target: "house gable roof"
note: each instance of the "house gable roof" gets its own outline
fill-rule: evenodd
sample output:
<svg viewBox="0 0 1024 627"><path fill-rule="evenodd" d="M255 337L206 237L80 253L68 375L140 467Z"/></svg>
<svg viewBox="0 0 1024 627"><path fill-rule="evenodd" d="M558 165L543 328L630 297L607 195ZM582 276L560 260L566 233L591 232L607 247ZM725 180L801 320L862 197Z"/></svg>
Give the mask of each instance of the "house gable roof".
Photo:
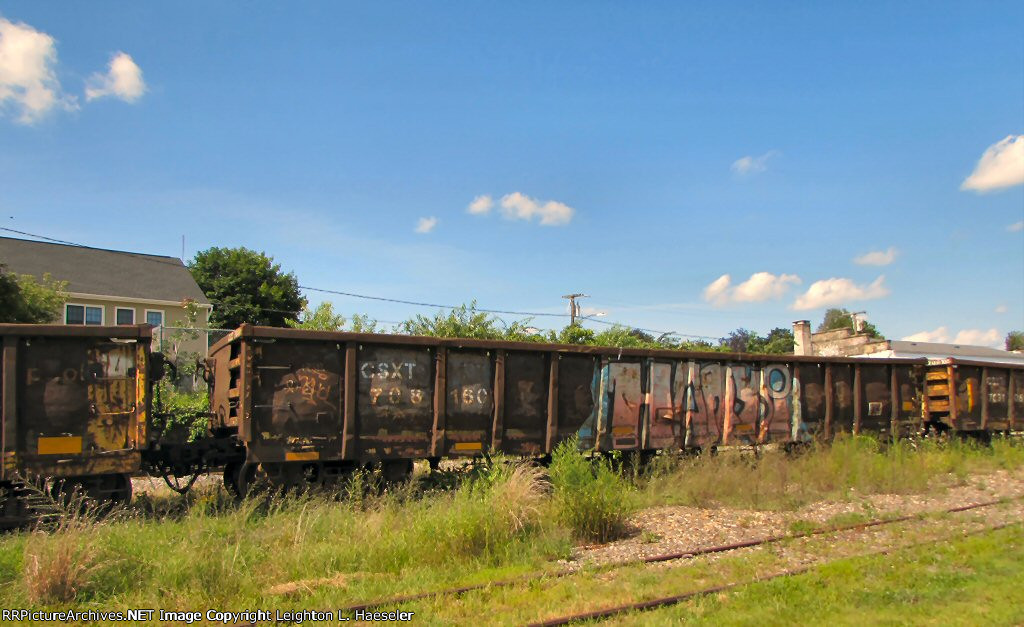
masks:
<svg viewBox="0 0 1024 627"><path fill-rule="evenodd" d="M130 252L0 237L0 262L11 272L39 277L48 272L54 279L68 281L67 291L74 293L153 300L178 301L190 299L202 304L211 304L179 258Z"/></svg>

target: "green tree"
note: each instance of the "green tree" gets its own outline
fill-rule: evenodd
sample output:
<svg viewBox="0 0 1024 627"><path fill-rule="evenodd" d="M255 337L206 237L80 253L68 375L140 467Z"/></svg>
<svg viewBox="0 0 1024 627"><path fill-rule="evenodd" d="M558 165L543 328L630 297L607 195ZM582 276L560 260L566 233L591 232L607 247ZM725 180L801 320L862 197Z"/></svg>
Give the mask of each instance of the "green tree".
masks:
<svg viewBox="0 0 1024 627"><path fill-rule="evenodd" d="M552 342L564 344L578 344L591 345L595 344L596 336L595 332L582 326L578 323L565 326L557 335L553 330L549 334L549 338Z"/></svg>
<svg viewBox="0 0 1024 627"><path fill-rule="evenodd" d="M792 354L794 349L794 338L791 330L783 328L774 328L765 336L755 335L748 345L747 350L752 353L775 354Z"/></svg>
<svg viewBox="0 0 1024 627"><path fill-rule="evenodd" d="M335 313L331 302L325 301L319 304L315 310L310 310L308 306L304 306L298 320L289 319L285 321L288 327L301 329L331 331L341 331L345 327L346 321L345 317Z"/></svg>
<svg viewBox="0 0 1024 627"><path fill-rule="evenodd" d="M853 330L853 318L849 310L842 308L829 308L825 313L822 323L818 325L816 332L820 332L846 328ZM884 337L872 323L863 320L862 325L861 332L875 338L884 339Z"/></svg>
<svg viewBox="0 0 1024 627"><path fill-rule="evenodd" d="M347 321L343 315L335 313L332 302L324 301L314 311L304 306L299 320L287 320L286 325L292 328L331 331L348 331L358 333L378 333L378 324L367 315L353 314L351 322Z"/></svg>
<svg viewBox="0 0 1024 627"><path fill-rule="evenodd" d="M299 292L298 281L294 273L283 273L279 264L273 263L273 259L262 252L253 251L243 247L233 248L212 247L198 253L188 266L199 286L215 305L210 320L211 327L233 328L245 323L284 327L289 319L297 319L306 302Z"/></svg>
<svg viewBox="0 0 1024 627"><path fill-rule="evenodd" d="M1007 351L1019 351L1024 350L1024 331L1010 331L1005 338L1005 347Z"/></svg>
<svg viewBox="0 0 1024 627"><path fill-rule="evenodd" d="M67 282L54 280L48 273L44 274L40 283L31 275L18 275L6 272L0 264L0 322L11 323L52 323L60 319L61 313L68 296L66 292Z"/></svg>

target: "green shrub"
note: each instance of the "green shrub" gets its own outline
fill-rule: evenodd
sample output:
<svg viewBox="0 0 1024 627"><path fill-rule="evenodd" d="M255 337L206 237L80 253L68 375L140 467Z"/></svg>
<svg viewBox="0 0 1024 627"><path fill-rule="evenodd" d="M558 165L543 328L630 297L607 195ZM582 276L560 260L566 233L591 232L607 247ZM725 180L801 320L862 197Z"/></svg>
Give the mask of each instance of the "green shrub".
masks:
<svg viewBox="0 0 1024 627"><path fill-rule="evenodd" d="M574 436L557 447L553 454L550 469L550 477L554 492L553 503L559 521L568 527L576 537L589 541L608 542L625 534L629 517L637 510L638 504L633 488L608 459L589 460L578 453L578 439Z"/></svg>

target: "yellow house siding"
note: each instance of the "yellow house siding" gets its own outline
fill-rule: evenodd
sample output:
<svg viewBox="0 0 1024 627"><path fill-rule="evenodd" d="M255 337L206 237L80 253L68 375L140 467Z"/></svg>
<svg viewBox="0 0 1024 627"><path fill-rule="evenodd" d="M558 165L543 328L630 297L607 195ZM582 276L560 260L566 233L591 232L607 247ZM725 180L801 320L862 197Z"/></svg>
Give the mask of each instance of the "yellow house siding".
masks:
<svg viewBox="0 0 1024 627"><path fill-rule="evenodd" d="M134 324L146 323L146 311L162 311L164 315L164 327L180 327L184 325L187 317L185 308L178 304L169 304L163 301L144 301L140 299L122 300L115 297L98 297L94 295L78 295L71 292L66 304L101 308L103 312L102 325L116 325L116 313L118 309L134 309ZM192 352L207 356L206 332L202 332L197 339L186 339L181 342L180 352ZM166 350L171 335L177 331L172 328L154 329L154 350ZM196 325L200 329L208 329L209 306L202 306ZM66 325L66 306L56 322Z"/></svg>

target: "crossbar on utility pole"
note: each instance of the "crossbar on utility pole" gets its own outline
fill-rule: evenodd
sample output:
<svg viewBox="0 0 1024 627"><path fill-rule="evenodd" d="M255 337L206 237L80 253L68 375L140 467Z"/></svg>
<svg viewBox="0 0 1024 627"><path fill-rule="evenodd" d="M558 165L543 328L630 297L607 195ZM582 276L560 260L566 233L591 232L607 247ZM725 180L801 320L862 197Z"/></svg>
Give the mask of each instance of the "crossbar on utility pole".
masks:
<svg viewBox="0 0 1024 627"><path fill-rule="evenodd" d="M574 294L565 295L561 297L569 300L571 321L570 325L574 325L577 317L579 316L580 308L575 299L588 297L588 295L580 293L576 293Z"/></svg>

